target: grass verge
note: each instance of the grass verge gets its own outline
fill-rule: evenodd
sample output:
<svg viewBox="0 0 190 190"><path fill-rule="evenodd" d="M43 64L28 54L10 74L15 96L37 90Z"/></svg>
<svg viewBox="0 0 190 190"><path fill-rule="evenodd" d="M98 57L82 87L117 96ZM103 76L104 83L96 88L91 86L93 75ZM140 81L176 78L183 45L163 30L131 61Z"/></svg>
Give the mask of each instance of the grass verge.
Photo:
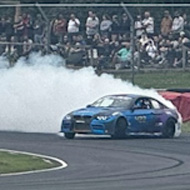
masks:
<svg viewBox="0 0 190 190"><path fill-rule="evenodd" d="M183 123L182 128L182 132L186 133L190 133L190 122L185 122L187 123Z"/></svg>
<svg viewBox="0 0 190 190"><path fill-rule="evenodd" d="M55 161L42 158L37 156L33 156L24 154L14 153L16 152L4 151L0 151L0 174L14 173L21 172L31 171L47 169L56 167L60 166L60 163L55 162Z"/></svg>
<svg viewBox="0 0 190 190"><path fill-rule="evenodd" d="M135 81L134 79L135 84L143 88L185 88L190 88L190 79L189 81L190 76L190 72L184 71L169 71L165 72L161 71L159 72L154 72L136 73L135 76ZM114 76L116 78L120 78L125 81L130 81L131 79L131 74L129 73L115 73Z"/></svg>

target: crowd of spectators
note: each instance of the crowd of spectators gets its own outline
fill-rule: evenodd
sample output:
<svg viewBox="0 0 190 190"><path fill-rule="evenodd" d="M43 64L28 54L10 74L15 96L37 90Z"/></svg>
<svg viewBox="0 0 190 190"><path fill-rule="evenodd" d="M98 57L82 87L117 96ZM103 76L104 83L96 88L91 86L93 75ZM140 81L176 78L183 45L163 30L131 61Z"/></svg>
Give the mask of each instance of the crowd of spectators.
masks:
<svg viewBox="0 0 190 190"><path fill-rule="evenodd" d="M66 60L66 64L78 65L80 66L91 65L100 69L104 69L111 68L116 69L131 68L130 31L130 20L126 13L115 15L104 14L98 17L96 13L92 11L89 11L84 24L74 13L70 14L69 19L66 19L65 15L61 13L52 19L50 23L46 23L40 14L32 16L28 13L24 13L17 18L16 22L10 17L1 17L0 22L0 55L5 56L9 59L10 66L13 66L17 59L22 56L28 56L31 51L39 51L43 54L48 53L53 53L61 55ZM137 15L135 19L135 48L134 59L136 67L145 67L149 66L166 68L177 67L181 67L182 63L182 45L189 46L190 42L190 23L187 18L187 15L176 11L172 16L168 10L164 10L161 22L158 23L157 19L152 16L149 11L145 11L142 15ZM50 34L50 39L48 39L48 30ZM154 26L159 24L159 29ZM51 45L47 48L48 41Z"/></svg>

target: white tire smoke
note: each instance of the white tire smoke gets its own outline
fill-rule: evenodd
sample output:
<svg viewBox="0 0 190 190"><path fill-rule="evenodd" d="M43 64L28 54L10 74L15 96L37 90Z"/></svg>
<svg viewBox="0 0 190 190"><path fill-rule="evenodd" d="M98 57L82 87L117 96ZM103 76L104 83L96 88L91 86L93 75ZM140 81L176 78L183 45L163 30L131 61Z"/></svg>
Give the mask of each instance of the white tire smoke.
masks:
<svg viewBox="0 0 190 190"><path fill-rule="evenodd" d="M73 110L84 106L91 103L101 96L112 94L124 93L148 95L158 99L172 107L173 105L165 100L154 90L145 90L133 85L130 83L121 81L120 79L114 79L111 75L103 74L101 77L96 75L92 68L86 68L75 71L67 69L62 66L60 67L64 61L59 56L53 55L41 56L38 54L32 54L29 59L30 60L21 59L17 62L16 66L10 69L0 69L0 87L1 91L0 96L0 105L1 109L0 114L0 130L29 132L52 133L57 133L60 129L61 121L64 115ZM4 59L0 59L0 66L7 65Z"/></svg>

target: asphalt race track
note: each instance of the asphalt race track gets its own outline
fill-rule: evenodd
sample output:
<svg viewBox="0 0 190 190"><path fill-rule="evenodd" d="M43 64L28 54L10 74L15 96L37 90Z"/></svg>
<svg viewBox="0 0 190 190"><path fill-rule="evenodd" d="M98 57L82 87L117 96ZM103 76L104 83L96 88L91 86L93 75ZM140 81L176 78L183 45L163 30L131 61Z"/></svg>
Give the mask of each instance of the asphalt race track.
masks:
<svg viewBox="0 0 190 190"><path fill-rule="evenodd" d="M172 139L164 139L156 137L135 137L123 140L112 140L106 137L77 137L73 140L67 140L56 135L44 134L30 134L7 132L0 132L0 148L11 149L30 152L52 156L62 159L68 163L68 167L61 170L28 175L0 177L0 190L117 190L190 190L190 135L186 134L182 134L180 138Z"/></svg>

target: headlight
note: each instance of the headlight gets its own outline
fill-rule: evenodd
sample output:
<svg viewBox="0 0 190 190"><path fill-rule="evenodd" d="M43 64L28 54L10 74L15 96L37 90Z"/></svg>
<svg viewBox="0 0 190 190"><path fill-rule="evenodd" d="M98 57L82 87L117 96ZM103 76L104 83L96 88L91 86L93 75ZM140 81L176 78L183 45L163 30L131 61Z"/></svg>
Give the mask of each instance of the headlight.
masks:
<svg viewBox="0 0 190 190"><path fill-rule="evenodd" d="M71 120L72 119L71 115L66 115L64 119L67 120Z"/></svg>
<svg viewBox="0 0 190 190"><path fill-rule="evenodd" d="M112 113L112 116L116 116L120 114L120 112L116 112Z"/></svg>
<svg viewBox="0 0 190 190"><path fill-rule="evenodd" d="M97 120L106 120L110 117L108 116L97 116L97 118L96 116Z"/></svg>

